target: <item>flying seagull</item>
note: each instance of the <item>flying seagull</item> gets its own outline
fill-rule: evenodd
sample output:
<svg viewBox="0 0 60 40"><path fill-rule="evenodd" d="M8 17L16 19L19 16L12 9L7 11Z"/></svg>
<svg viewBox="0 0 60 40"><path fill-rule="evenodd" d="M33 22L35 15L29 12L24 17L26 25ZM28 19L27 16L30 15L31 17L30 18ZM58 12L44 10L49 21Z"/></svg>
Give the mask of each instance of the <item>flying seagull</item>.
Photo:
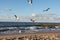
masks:
<svg viewBox="0 0 60 40"><path fill-rule="evenodd" d="M47 11L51 8L46 8L48 9L43 10L43 12Z"/></svg>
<svg viewBox="0 0 60 40"><path fill-rule="evenodd" d="M32 4L32 0L28 0L28 2L31 6Z"/></svg>

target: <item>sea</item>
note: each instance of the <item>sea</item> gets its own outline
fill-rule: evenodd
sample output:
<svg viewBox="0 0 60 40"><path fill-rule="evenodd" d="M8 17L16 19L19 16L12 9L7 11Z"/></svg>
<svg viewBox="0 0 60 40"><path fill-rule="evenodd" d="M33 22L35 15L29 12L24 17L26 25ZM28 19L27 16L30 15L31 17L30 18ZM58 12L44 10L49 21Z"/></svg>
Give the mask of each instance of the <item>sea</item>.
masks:
<svg viewBox="0 0 60 40"><path fill-rule="evenodd" d="M0 22L0 35L7 34L22 34L33 33L37 33L44 32L42 33L51 32L60 32L60 29L58 25L58 28L53 27L55 28L52 27L52 28L47 27L47 30L45 27L41 26L36 26L34 25L39 23L26 22L28 23L24 22ZM22 26L23 25L25 26ZM28 26L27 27L27 25L28 25ZM30 27L30 25L31 25L31 26Z"/></svg>

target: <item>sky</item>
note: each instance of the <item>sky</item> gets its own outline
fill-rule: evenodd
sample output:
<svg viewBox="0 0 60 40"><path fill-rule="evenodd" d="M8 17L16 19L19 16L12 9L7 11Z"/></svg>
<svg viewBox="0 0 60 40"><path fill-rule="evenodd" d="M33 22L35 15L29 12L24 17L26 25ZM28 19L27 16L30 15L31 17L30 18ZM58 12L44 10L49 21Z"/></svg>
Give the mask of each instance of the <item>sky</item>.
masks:
<svg viewBox="0 0 60 40"><path fill-rule="evenodd" d="M32 5L29 5L28 0L0 0L0 15L5 15L10 16L14 15L23 16L28 16L32 14L33 13L37 14L41 14L52 13L60 15L60 0L33 0ZM49 8L51 9L47 12L43 12L44 9L46 9ZM10 11L7 9L12 9Z"/></svg>

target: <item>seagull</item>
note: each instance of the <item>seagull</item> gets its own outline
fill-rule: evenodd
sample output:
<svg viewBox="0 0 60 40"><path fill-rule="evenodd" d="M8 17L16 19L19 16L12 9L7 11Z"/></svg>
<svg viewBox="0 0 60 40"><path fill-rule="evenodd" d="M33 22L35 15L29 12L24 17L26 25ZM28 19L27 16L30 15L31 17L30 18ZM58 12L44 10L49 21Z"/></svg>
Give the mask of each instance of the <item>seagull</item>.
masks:
<svg viewBox="0 0 60 40"><path fill-rule="evenodd" d="M28 2L31 6L32 4L32 0L28 0Z"/></svg>
<svg viewBox="0 0 60 40"><path fill-rule="evenodd" d="M47 11L51 8L47 8L46 10L43 10L43 12Z"/></svg>

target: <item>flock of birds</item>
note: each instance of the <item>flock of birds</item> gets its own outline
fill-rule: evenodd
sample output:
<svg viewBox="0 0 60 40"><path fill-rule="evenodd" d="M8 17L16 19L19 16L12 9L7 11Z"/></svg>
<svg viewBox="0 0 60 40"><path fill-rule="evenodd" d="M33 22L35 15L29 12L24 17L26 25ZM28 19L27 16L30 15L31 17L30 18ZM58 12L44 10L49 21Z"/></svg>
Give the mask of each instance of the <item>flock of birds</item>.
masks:
<svg viewBox="0 0 60 40"><path fill-rule="evenodd" d="M27 1L29 5L33 5L33 0L27 0ZM8 11L12 11L12 9L10 8L6 8L2 10ZM14 16L18 22L19 18L20 19L17 15L14 15ZM45 12L49 11L50 8L46 8L48 9L44 9L43 12ZM35 22L36 19L32 18L34 19L30 19L30 21ZM32 13L32 17L35 17L37 15L33 14Z"/></svg>
<svg viewBox="0 0 60 40"><path fill-rule="evenodd" d="M29 0L27 1L29 5L32 5L33 1L31 0ZM31 20L29 17L30 21L35 22L37 20L35 18L31 18ZM13 16L15 17L17 21L21 18L16 15ZM50 8L46 8L48 9L44 9L43 12L45 12L49 11ZM12 11L12 9L10 8L7 8L5 9L4 10ZM32 29L30 30L35 29L36 29L36 27L31 27L28 29ZM37 14L32 14L32 17L35 17L36 15ZM10 29L3 29L5 30L0 30L1 31L6 31ZM13 30L13 29L11 29L9 30ZM14 29L14 31L15 30L17 29ZM40 28L39 27L39 29L40 29Z"/></svg>
<svg viewBox="0 0 60 40"><path fill-rule="evenodd" d="M29 5L32 5L33 4L33 0L29 0L27 1ZM17 21L18 19L19 21L19 17L16 15L14 15ZM33 18L34 19L30 19L30 21L35 22L37 20ZM48 9L43 10L43 12L47 12L50 8L46 8ZM37 15L33 14L32 13L32 17L35 17Z"/></svg>

